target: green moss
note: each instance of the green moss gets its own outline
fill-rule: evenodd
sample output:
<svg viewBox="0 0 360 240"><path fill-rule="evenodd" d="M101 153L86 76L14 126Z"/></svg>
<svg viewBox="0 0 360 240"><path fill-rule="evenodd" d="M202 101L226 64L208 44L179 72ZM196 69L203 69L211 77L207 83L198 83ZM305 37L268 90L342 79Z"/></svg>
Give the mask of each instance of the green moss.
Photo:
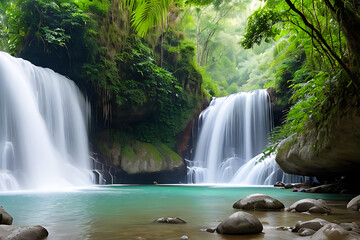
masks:
<svg viewBox="0 0 360 240"><path fill-rule="evenodd" d="M133 149L130 145L123 145L121 149L121 157L122 159L126 159L131 161L135 161L136 159L136 154Z"/></svg>
<svg viewBox="0 0 360 240"><path fill-rule="evenodd" d="M180 164L182 162L182 158L175 152L167 146L164 144L159 144L158 147L159 149L160 147L165 156L169 158L169 160L170 160L177 164Z"/></svg>
<svg viewBox="0 0 360 240"><path fill-rule="evenodd" d="M147 143L141 143L142 147L143 147L145 152L146 152L145 159L152 159L154 160L156 165L159 166L163 160L163 156L162 155L159 151L153 144Z"/></svg>

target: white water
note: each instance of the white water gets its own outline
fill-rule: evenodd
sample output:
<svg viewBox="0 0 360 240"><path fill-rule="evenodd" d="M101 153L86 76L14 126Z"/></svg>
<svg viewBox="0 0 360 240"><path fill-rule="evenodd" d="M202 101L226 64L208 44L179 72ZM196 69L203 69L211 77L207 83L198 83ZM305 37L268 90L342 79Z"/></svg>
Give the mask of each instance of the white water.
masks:
<svg viewBox="0 0 360 240"><path fill-rule="evenodd" d="M218 98L213 99L209 107L202 112L199 118L199 125L200 131L195 149L195 156L188 169L188 181L195 183L229 183L239 168L248 162L250 159L259 154L266 148L268 136L272 128L271 104L266 90L258 90L250 92L244 92L230 95L226 97Z"/></svg>
<svg viewBox="0 0 360 240"><path fill-rule="evenodd" d="M259 161L263 154L259 154L240 167L232 179L230 183L239 183L247 185L272 185L279 181L283 181L283 172L279 166L275 161L275 154L268 157L261 161Z"/></svg>
<svg viewBox="0 0 360 240"><path fill-rule="evenodd" d="M51 70L37 67L26 61L12 57L6 53L0 52L0 190L36 189L41 190L55 190L71 186L82 186L91 184L88 142L86 121L89 107L87 103L74 82Z"/></svg>
<svg viewBox="0 0 360 240"><path fill-rule="evenodd" d="M295 183L304 181L303 177L284 173L276 162L274 153L260 161L260 159L263 155L262 152L267 146L268 136L273 126L272 112L270 100L266 90L257 90L248 93L244 92L234 94L221 98L216 98L211 102L210 106L201 113L199 117L199 134L195 148L195 155L193 160L187 160L187 177L188 183L226 183L248 185L272 185L279 181L287 183Z"/></svg>

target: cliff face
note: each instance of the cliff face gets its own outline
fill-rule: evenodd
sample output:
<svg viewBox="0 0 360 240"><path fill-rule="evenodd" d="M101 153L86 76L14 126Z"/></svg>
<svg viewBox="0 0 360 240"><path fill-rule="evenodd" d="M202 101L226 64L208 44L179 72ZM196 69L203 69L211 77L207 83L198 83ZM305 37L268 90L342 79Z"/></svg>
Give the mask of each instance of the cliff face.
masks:
<svg viewBox="0 0 360 240"><path fill-rule="evenodd" d="M326 128L313 129L306 133L297 136L293 135L282 141L278 149L276 161L285 172L295 174L313 176L357 176L360 165L360 108L348 107L336 116L332 118Z"/></svg>

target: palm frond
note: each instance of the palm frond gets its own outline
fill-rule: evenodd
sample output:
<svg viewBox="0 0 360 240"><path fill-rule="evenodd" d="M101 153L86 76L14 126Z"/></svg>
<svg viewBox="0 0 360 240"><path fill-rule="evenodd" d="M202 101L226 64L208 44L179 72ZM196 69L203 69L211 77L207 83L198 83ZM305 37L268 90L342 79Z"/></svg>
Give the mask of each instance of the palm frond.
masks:
<svg viewBox="0 0 360 240"><path fill-rule="evenodd" d="M170 5L175 1L173 0L137 0L139 1L133 0L125 0L125 5L131 12L132 10L131 17L132 25L135 29L139 36L145 37L148 32L153 28L157 26L161 26L165 23Z"/></svg>

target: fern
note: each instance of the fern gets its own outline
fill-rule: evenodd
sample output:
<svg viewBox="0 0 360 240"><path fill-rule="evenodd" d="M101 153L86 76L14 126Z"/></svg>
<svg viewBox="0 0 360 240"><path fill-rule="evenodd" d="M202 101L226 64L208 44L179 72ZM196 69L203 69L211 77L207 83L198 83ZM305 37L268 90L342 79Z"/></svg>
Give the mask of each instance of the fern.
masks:
<svg viewBox="0 0 360 240"><path fill-rule="evenodd" d="M166 22L168 12L170 5L175 1L171 0L141 0L137 1L133 0L124 0L124 4L128 9L131 13L131 19L132 25L136 31L139 36L145 37L149 31L155 27L164 26Z"/></svg>

